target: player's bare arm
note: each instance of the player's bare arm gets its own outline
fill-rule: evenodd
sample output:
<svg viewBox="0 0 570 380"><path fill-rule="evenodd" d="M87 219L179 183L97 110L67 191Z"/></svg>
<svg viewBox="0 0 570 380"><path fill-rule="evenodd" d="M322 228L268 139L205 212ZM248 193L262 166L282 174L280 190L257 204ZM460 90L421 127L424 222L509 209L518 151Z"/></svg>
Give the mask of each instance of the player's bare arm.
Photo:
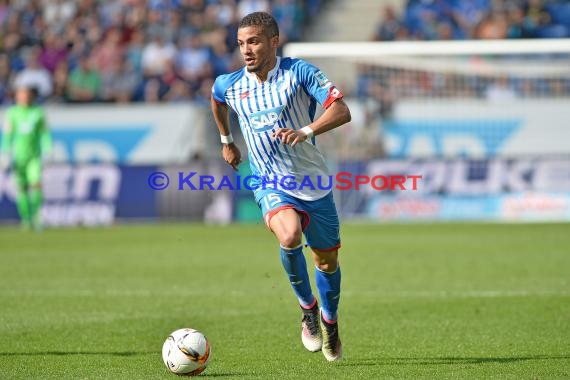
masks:
<svg viewBox="0 0 570 380"><path fill-rule="evenodd" d="M349 108L342 99L337 99L330 105L320 117L308 126L306 126L312 130L312 135L316 135L324 133L347 123L351 120L351 116ZM311 135L306 133L303 129L297 130L287 128L283 128L276 131L273 136L275 138L280 138L282 143L293 146L308 139Z"/></svg>
<svg viewBox="0 0 570 380"><path fill-rule="evenodd" d="M212 97L211 102L211 106L215 121L221 136L230 136L229 119L229 111L228 106L217 102ZM224 143L222 149L222 155L224 160L236 171L238 166L241 162L241 153L238 147L232 142Z"/></svg>

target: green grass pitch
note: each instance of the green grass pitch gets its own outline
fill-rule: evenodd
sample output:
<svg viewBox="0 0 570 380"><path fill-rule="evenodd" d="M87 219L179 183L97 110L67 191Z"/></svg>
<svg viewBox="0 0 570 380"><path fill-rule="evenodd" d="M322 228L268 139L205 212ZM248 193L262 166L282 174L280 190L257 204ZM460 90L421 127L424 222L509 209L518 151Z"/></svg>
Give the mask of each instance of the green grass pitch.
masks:
<svg viewBox="0 0 570 380"><path fill-rule="evenodd" d="M321 353L305 352L300 341L300 312L280 264L276 241L263 225L217 227L191 224L168 224L103 228L47 230L40 234L24 233L14 228L0 227L0 379L174 379L161 362L161 344L172 330L189 326L203 331L211 341L214 356L202 377L245 379L371 379L383 378L486 379L570 379L570 224L477 224L395 225L343 224L341 263L343 273L340 318L345 360L328 364Z"/></svg>

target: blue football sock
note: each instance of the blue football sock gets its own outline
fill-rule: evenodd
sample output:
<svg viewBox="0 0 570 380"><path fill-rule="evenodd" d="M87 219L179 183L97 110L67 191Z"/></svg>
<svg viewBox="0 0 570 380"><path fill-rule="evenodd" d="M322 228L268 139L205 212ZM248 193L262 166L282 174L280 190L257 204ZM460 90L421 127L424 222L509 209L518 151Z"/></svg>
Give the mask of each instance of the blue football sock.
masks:
<svg viewBox="0 0 570 380"><path fill-rule="evenodd" d="M336 321L339 301L340 297L341 271L340 266L333 272L324 272L316 268L315 272L316 280L316 284L320 295L322 312L324 317L327 322L332 322Z"/></svg>
<svg viewBox="0 0 570 380"><path fill-rule="evenodd" d="M309 308L314 305L315 299L312 293L311 287L308 274L306 261L303 252L303 245L300 245L292 249L281 247L280 252L281 260L284 268L288 275L291 284L297 296L302 307Z"/></svg>

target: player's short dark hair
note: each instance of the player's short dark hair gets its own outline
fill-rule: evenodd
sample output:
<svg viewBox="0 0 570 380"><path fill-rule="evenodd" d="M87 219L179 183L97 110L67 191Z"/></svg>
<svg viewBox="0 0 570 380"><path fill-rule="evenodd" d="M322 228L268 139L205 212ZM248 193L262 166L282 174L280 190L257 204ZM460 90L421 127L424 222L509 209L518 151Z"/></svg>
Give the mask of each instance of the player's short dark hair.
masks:
<svg viewBox="0 0 570 380"><path fill-rule="evenodd" d="M277 22L273 16L266 12L254 12L249 14L242 18L239 24L238 28L243 28L253 26L258 26L262 27L265 34L270 38L277 36L279 36L279 30Z"/></svg>

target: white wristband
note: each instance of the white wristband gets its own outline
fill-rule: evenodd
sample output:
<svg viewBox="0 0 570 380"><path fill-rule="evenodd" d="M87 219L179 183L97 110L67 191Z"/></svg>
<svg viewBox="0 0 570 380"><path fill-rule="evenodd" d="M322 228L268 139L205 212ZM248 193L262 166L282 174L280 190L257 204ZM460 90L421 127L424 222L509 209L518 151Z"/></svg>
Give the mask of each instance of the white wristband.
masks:
<svg viewBox="0 0 570 380"><path fill-rule="evenodd" d="M314 135L314 131L308 126L306 126L300 129L300 131L304 133L307 137L308 138L312 138Z"/></svg>
<svg viewBox="0 0 570 380"><path fill-rule="evenodd" d="M228 136L220 135L221 141L224 144L229 144L234 142L232 134L230 133Z"/></svg>

